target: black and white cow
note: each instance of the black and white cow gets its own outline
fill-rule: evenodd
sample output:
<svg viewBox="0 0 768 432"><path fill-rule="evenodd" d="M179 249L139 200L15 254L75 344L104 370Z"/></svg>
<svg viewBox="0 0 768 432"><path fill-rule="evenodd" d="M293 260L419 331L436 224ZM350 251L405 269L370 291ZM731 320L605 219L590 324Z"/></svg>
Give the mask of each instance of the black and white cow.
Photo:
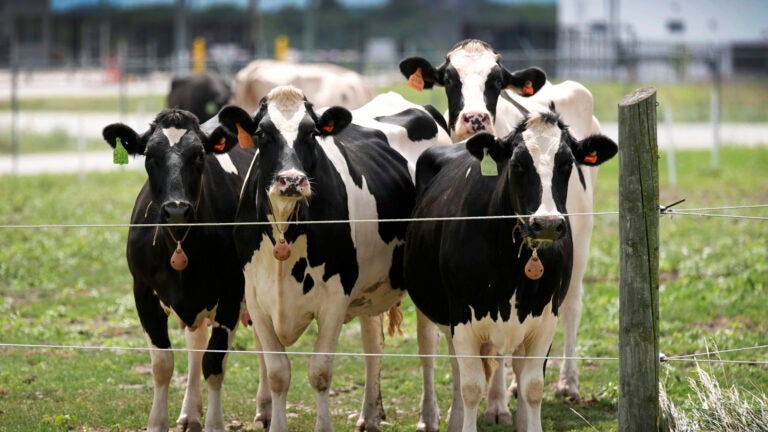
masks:
<svg viewBox="0 0 768 432"><path fill-rule="evenodd" d="M407 233L404 266L407 290L419 310L442 329L458 358L454 360L454 397L449 424L449 431L476 431L477 406L484 394L494 366L477 356L515 353L526 357L518 357L512 362L519 386L516 431L542 431L540 412L544 384L543 367L554 334L557 316L571 279L573 246L569 218L565 214L569 180L575 161L596 154L598 163L609 159L618 151L614 142L599 134L580 141L573 138L555 111L532 112L510 135L500 139L486 133L477 134L461 145L428 149L418 160L416 175L417 197L414 218L455 218L459 220L410 222ZM437 416L423 419L422 430L437 431Z"/></svg>
<svg viewBox="0 0 768 432"><path fill-rule="evenodd" d="M130 155L144 155L148 178L138 194L131 217L131 224L152 226L131 226L128 233L127 260L133 279L133 290L139 318L149 344L154 382L154 395L147 431L167 431L169 427L168 391L174 368L173 351L162 350L171 348L168 332L168 314L173 315L185 330L187 344L190 350L187 386L180 414L176 422L186 430L200 430L202 410L201 371L208 385L208 401L205 431L225 431L222 409L221 389L225 371L225 351L230 347L239 317L243 295L244 279L237 260L231 226L193 226L181 224L224 222L233 222L243 177L253 157L253 151L233 150L226 154L235 139L220 141L224 136L221 129L209 135L201 131L197 118L187 111L166 109L159 113L146 132L140 135L128 126L118 123L105 126L102 136L113 149L119 142Z"/></svg>
<svg viewBox="0 0 768 432"><path fill-rule="evenodd" d="M400 65L401 72L408 78L419 68L426 89L435 85L445 87L448 103L449 128L454 141L464 139L481 130L502 137L511 132L524 117L526 112L545 109L552 101L572 134L577 140L600 132L599 122L593 115L593 98L590 92L578 82L568 80L555 85L548 82L543 72L535 68L510 73L501 63L499 55L487 43L477 40L466 40L457 44L447 55L444 63L436 67L421 57L413 57L403 60ZM572 277L568 294L562 307L564 334L563 360L556 392L557 397L579 400L579 381L576 361L576 338L582 310L582 282L586 269L593 226L593 193L598 169L592 165L593 155L586 155L586 161L578 160L570 178L567 208L569 213L583 215L570 218L575 247ZM489 392L489 400L486 417L503 423L510 419L502 370L500 369ZM466 119L479 119L483 120L466 123Z"/></svg>
<svg viewBox="0 0 768 432"><path fill-rule="evenodd" d="M451 143L450 138L428 111L391 92L376 98L367 105L352 113L338 106L316 111L298 88L283 85L270 91L253 119L239 107L227 107L219 114L220 123L232 131L237 127L251 135L258 151L244 185L236 221L263 223L236 226L235 231L239 260L246 278L245 297L254 328L266 353L268 380L272 393L271 431L287 431L286 398L291 378L289 357L279 353L297 341L314 319L317 324L316 354L309 359L309 382L316 393L317 413L315 431L332 431L329 395L332 379L333 356L343 324L359 316L365 353L382 353L382 327L380 315L397 307L404 294L402 264L406 222L385 222L389 219L410 218L415 196L413 173L416 157L428 146ZM379 382L380 356L367 356L364 401L356 430L377 430L384 415ZM368 220L355 223L349 220Z"/></svg>
<svg viewBox="0 0 768 432"><path fill-rule="evenodd" d="M165 103L167 107L186 110L191 112L197 116L200 123L205 122L216 115L222 107L228 104L234 95L231 79L217 73L198 73L174 77L171 82L171 87Z"/></svg>

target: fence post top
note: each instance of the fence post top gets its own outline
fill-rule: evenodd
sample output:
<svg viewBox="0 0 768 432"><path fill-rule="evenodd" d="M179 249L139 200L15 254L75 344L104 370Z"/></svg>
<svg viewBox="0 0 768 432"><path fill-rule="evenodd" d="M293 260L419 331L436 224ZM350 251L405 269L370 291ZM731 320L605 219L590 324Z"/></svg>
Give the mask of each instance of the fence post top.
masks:
<svg viewBox="0 0 768 432"><path fill-rule="evenodd" d="M642 87L624 96L619 105L620 106L626 106L634 104L655 95L656 91L655 87Z"/></svg>

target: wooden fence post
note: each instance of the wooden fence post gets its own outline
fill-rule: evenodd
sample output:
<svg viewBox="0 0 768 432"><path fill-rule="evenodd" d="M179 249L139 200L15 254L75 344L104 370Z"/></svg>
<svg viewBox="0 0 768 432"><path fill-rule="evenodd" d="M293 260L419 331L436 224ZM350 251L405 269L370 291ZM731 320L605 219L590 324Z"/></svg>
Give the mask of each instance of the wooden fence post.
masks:
<svg viewBox="0 0 768 432"><path fill-rule="evenodd" d="M659 196L656 97L656 88L648 87L639 89L625 96L619 104L619 177L620 262L619 349L619 431L626 432L633 431L641 432L658 431L660 418L659 387L659 352L658 341L659 319L658 275L659 241Z"/></svg>

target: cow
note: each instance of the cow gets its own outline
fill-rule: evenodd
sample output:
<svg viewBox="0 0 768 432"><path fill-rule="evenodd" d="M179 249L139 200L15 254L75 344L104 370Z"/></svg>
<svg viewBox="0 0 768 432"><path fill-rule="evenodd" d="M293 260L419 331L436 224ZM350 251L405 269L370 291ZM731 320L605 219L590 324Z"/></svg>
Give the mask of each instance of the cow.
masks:
<svg viewBox="0 0 768 432"><path fill-rule="evenodd" d="M476 431L476 411L494 367L493 362L479 357L516 353L512 366L519 382L516 431L542 431L540 412L544 384L543 369L553 337L558 313L569 288L574 247L566 204L570 176L576 161L589 156L588 164L596 165L610 159L617 151L617 145L604 135L594 135L578 141L572 135L552 105L547 110L530 112L517 128L502 139L484 132L474 135L461 145L430 148L418 160L416 171L417 198L412 221L407 230L404 269L406 289L417 308L444 331L454 358L454 400L449 421L449 431ZM430 418L421 430L437 431L437 418Z"/></svg>
<svg viewBox="0 0 768 432"><path fill-rule="evenodd" d="M133 292L139 319L149 344L154 384L154 395L147 431L167 431L169 427L168 390L175 365L168 330L168 316L172 315L184 329L189 352L187 385L181 411L176 423L186 430L201 430L202 401L201 372L209 386L205 431L224 431L221 390L225 372L226 351L231 345L240 315L243 298L244 278L236 256L232 227L215 225L193 226L187 224L233 222L242 181L254 151L234 150L227 153L237 140L225 138L223 129L218 128L209 134L203 132L195 115L185 110L163 109L141 135L125 124L110 124L103 129L104 140L111 146L134 156L143 155L148 178L137 196L130 220L126 253L128 266L133 278Z"/></svg>
<svg viewBox="0 0 768 432"><path fill-rule="evenodd" d="M362 409L355 430L377 431L384 416L379 379L383 341L381 314L389 311L391 330L397 326L400 299L404 296L402 262L406 222L385 220L410 218L415 196L413 179L416 157L429 146L452 143L447 133L438 124L439 113L410 103L396 93L383 94L355 113L338 106L316 111L300 89L282 85L269 92L253 118L238 106L226 107L218 116L222 125L252 138L258 150L246 179L236 217L235 240L246 283L245 295L248 311L264 350L272 399L271 432L287 431L286 398L291 376L289 359L282 352L302 335L313 320L317 322L317 338L309 366L309 381L316 394L317 415L315 431L332 431L329 396L332 380L333 355L343 324L359 316L364 351L375 356L366 356L366 377Z"/></svg>
<svg viewBox="0 0 768 432"><path fill-rule="evenodd" d="M261 100L269 91L278 86L285 85L291 85L301 89L309 100L316 106L327 107L337 105L350 109L356 109L371 101L374 96L373 90L363 77L358 73L334 64L324 63L303 64L299 63L270 60L254 60L237 73L235 79L235 91L234 104L243 107L247 112L252 113L259 108Z"/></svg>
<svg viewBox="0 0 768 432"><path fill-rule="evenodd" d="M229 103L234 96L231 79L217 73L197 73L189 75L175 76L172 80L170 89L166 101L166 107L186 110L192 112L198 119L201 124L216 116L220 109Z"/></svg>
<svg viewBox="0 0 768 432"><path fill-rule="evenodd" d="M411 57L402 61L399 66L401 73L412 80L423 81L423 88L444 87L448 100L448 123L454 141L465 139L477 132L483 131L502 137L513 131L527 111L554 102L573 136L580 139L600 132L599 122L593 115L593 99L591 93L580 83L569 80L555 85L548 81L544 72L535 67L511 73L501 64L500 57L487 43L477 40L465 40L455 45L446 56L444 63L437 67L421 57ZM597 175L597 168L577 159L577 166L570 176L567 211L581 216L571 218L572 235L576 246L570 287L562 308L564 335L563 360L555 393L558 397L570 400L579 400L579 381L576 361L576 338L582 310L582 282L586 269L593 223L593 193ZM503 368L501 368L490 388L486 419L502 423L511 422L504 382ZM515 383L510 386L510 393L514 393Z"/></svg>

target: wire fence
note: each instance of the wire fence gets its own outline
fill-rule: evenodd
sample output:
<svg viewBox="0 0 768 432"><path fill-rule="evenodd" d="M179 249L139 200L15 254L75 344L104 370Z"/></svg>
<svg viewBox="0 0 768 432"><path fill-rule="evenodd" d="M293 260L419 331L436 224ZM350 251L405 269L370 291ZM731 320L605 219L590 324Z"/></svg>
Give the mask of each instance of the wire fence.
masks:
<svg viewBox="0 0 768 432"><path fill-rule="evenodd" d="M7 343L0 341L0 348L52 349L71 350L139 352L161 351L176 352L209 352L242 355L276 354L294 356L309 356L320 355L342 357L388 357L411 358L497 358L512 359L519 358L511 355L479 355L475 356L465 355L437 354L385 353L335 352L329 353L302 351L282 351L278 352L254 350L199 350L187 348L168 348L103 346L17 343ZM768 221L768 216L761 216L721 213L725 211L767 209L768 204L742 205L677 209L670 208L684 201L683 200L659 208L660 217L669 216L688 216L725 218L761 221ZM675 362L741 364L767 366L768 360L742 359L721 359L719 355L755 351L768 349L768 345L757 345L750 347L745 347L670 356L660 354L660 362ZM32 224L0 225L0 229L105 228L111 228L181 226L229 226L270 225L274 222L231 222L225 223L157 224L131 224L127 223L109 224ZM522 219L531 215L491 216L434 218L371 219L312 221L293 221L292 224L341 224L395 222L421 222L478 220ZM619 362L619 356L600 357L586 356L567 357L561 356L549 356L543 357L525 356L520 358L534 359L561 360L569 359L577 361L602 361ZM601 212L567 213L568 217L618 215L619 211L603 211Z"/></svg>

